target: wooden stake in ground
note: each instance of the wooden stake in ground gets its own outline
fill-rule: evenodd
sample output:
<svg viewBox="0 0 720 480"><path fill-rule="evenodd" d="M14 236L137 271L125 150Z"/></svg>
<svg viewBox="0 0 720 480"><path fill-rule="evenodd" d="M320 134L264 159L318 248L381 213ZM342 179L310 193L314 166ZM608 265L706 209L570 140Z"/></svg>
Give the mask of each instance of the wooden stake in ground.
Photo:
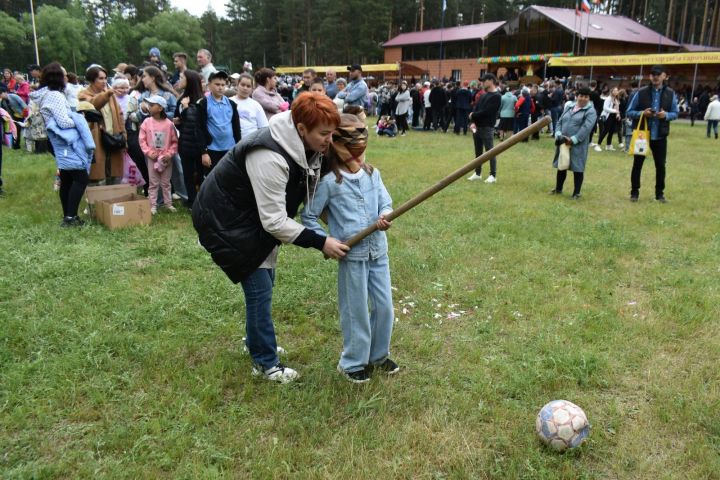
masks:
<svg viewBox="0 0 720 480"><path fill-rule="evenodd" d="M549 125L552 120L548 117L544 117L539 120L523 130L522 130L449 175L421 193L407 201L394 210L385 217L387 221L392 221L437 193L494 157L499 155L505 151ZM352 247L358 243L367 236L374 232L377 228L374 223L355 235L345 242L348 246Z"/></svg>

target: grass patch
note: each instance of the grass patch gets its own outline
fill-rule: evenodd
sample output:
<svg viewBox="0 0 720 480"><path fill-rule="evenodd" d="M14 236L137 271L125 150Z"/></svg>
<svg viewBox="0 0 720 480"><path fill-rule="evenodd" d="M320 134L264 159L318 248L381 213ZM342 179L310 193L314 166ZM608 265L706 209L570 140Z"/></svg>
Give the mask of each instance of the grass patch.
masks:
<svg viewBox="0 0 720 480"><path fill-rule="evenodd" d="M666 206L651 201L655 168L646 161L640 203L628 203L631 158L618 152L591 152L581 201L546 195L555 183L550 140L516 146L500 158L497 185L461 180L396 221L389 235L396 313L393 354L404 369L395 379L377 378L361 389L347 383L333 370L342 345L336 311L336 266L317 253L289 246L282 249L274 298L274 316L280 344L289 351L287 362L303 374L299 383L281 387L251 378L249 357L243 352L244 308L241 288L231 284L197 245L188 212L159 214L152 226L111 232L96 224L80 230L60 229L60 205L52 189L54 166L52 158L4 150L5 197L0 198L0 448L0 478L501 478L592 479L717 478L720 470L720 326L720 283L717 193L716 144L688 125L675 125L669 145ZM367 159L379 168L396 206L472 158L472 139L448 134L411 132L406 138L371 138ZM542 447L534 435L534 418L541 405L561 397L582 405L594 427L589 442L578 450L559 456Z"/></svg>

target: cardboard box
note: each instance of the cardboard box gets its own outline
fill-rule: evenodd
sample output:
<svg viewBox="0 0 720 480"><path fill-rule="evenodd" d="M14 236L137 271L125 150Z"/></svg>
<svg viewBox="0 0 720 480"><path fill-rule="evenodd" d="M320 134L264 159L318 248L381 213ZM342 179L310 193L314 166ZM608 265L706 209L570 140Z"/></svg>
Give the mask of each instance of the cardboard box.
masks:
<svg viewBox="0 0 720 480"><path fill-rule="evenodd" d="M149 225L152 219L150 199L132 192L115 198L96 201L94 206L95 216L98 220L112 230L115 229L138 225Z"/></svg>
<svg viewBox="0 0 720 480"><path fill-rule="evenodd" d="M121 184L117 185L97 186L88 187L86 190L86 200L88 204L88 212L92 218L96 218L95 207L96 202L116 198L135 193L137 189L134 186L126 184Z"/></svg>

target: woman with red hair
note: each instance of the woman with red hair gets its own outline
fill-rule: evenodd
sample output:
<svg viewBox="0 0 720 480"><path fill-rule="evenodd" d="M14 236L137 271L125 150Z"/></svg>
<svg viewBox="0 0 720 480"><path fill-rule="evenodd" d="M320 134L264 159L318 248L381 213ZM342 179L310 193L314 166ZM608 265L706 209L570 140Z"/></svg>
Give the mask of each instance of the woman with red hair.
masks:
<svg viewBox="0 0 720 480"><path fill-rule="evenodd" d="M305 93L295 99L291 110L273 116L268 127L253 132L228 152L206 178L197 195L192 212L193 222L201 243L211 254L214 261L234 283L241 283L245 295L246 313L246 344L253 361L252 374L284 384L297 378L297 372L279 362L271 309L272 292L279 245L285 243L319 250L327 257L337 259L343 257L350 248L333 238L324 236L304 227L294 219L302 202L310 196L311 186L318 177L324 154L331 144L333 132L341 121L335 105L325 94Z"/></svg>

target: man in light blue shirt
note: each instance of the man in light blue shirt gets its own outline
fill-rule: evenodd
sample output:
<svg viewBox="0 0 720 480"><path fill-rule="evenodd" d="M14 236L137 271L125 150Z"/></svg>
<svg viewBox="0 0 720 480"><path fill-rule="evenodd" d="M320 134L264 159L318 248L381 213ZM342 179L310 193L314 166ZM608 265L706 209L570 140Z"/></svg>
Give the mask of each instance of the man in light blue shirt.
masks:
<svg viewBox="0 0 720 480"><path fill-rule="evenodd" d="M362 78L362 67L358 63L347 67L349 74L349 82L345 90L337 93L337 98L344 99L344 105L353 105L360 106L364 108L367 103L368 87L364 80Z"/></svg>

